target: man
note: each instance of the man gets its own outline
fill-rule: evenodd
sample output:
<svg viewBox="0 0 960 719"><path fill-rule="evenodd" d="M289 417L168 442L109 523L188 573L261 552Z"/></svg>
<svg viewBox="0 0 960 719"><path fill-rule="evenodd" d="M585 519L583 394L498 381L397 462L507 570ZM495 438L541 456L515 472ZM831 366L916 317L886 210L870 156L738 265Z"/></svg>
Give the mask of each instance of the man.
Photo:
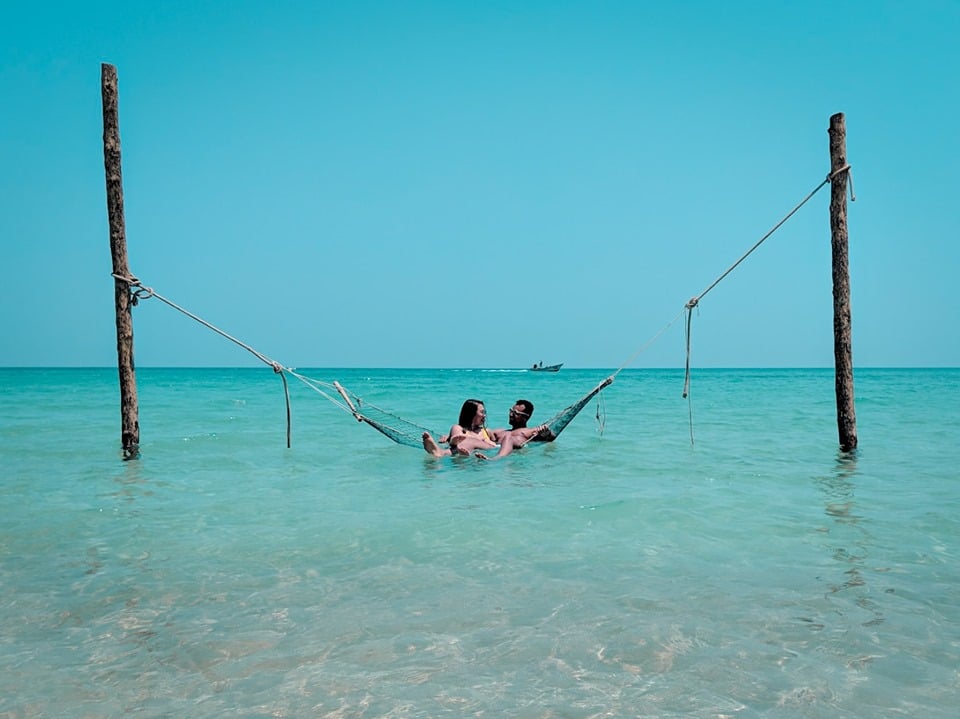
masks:
<svg viewBox="0 0 960 719"><path fill-rule="evenodd" d="M473 452L478 459L489 460L499 459L510 454L514 449L522 447L529 441L551 441L555 438L545 424L532 428L527 428L527 421L532 415L534 408L533 403L528 400L520 399L509 409L508 419L510 430L501 429L493 430L492 435L500 446L496 455L488 456L478 449Z"/></svg>

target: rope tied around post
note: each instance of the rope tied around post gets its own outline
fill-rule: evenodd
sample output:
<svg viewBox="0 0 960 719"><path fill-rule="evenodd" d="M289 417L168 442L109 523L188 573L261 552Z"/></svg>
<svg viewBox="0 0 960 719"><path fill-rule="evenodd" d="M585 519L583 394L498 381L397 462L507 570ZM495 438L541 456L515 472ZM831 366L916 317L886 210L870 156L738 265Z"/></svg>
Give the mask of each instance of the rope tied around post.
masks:
<svg viewBox="0 0 960 719"><path fill-rule="evenodd" d="M117 280L126 283L128 287L130 306L137 306L140 299L146 299L154 295L152 288L142 286L139 280L134 276L124 276L115 272L110 274ZM140 289L133 289L136 287Z"/></svg>
<svg viewBox="0 0 960 719"><path fill-rule="evenodd" d="M855 202L856 200L853 183L852 168L849 163L828 174L826 178L826 181L831 183L842 174L846 173L849 181L850 189L850 198L851 202Z"/></svg>

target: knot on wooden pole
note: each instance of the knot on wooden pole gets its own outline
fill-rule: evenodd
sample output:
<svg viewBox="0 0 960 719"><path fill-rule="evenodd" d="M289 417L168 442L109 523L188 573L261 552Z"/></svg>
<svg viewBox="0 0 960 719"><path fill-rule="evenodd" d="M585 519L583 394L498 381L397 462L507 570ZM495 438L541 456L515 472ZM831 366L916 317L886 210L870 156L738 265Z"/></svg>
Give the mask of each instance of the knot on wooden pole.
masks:
<svg viewBox="0 0 960 719"><path fill-rule="evenodd" d="M847 164L833 171L827 175L827 181L830 182L842 173L846 172L851 169L851 165Z"/></svg>
<svg viewBox="0 0 960 719"><path fill-rule="evenodd" d="M129 285L139 285L140 281L135 276L129 275L123 275L116 272L112 272L111 274L114 278L118 280L126 283Z"/></svg>
<svg viewBox="0 0 960 719"><path fill-rule="evenodd" d="M825 181L831 183L842 174L846 173L850 188L850 199L853 203L856 199L854 191L852 173L852 168L850 164L845 164L844 166L828 174Z"/></svg>
<svg viewBox="0 0 960 719"><path fill-rule="evenodd" d="M115 273L111 273L114 278L128 285L129 295L129 301L132 306L137 306L140 299L147 299L154 296L155 292L152 288L143 286L139 279L134 276L126 276Z"/></svg>
<svg viewBox="0 0 960 719"><path fill-rule="evenodd" d="M136 290L131 292L132 298L135 305L139 299L148 299L156 294L151 287L141 287Z"/></svg>

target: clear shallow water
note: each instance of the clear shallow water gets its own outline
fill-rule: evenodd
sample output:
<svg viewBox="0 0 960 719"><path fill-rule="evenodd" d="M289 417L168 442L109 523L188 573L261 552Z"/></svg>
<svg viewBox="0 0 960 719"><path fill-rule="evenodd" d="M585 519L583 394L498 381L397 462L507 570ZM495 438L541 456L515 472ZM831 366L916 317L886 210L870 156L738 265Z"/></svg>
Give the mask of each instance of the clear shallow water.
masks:
<svg viewBox="0 0 960 719"><path fill-rule="evenodd" d="M440 460L392 443L295 381L292 385L293 447L287 450L283 387L271 370L138 370L142 457L122 463L116 370L0 370L0 717L222 717L417 717L477 715L523 717L954 717L960 691L960 442L960 370L857 370L856 387L860 449L853 459L838 454L832 370L702 371L694 374L691 406L681 399L682 375L673 371L626 370L604 394L605 428L601 437L591 404L553 445L529 448L498 463ZM522 395L538 404L533 420L544 420L605 377L602 371L565 370L558 374L438 370L316 370L305 374L343 384L375 403L438 430L447 429L465 396L484 398L493 424L503 425L509 405Z"/></svg>

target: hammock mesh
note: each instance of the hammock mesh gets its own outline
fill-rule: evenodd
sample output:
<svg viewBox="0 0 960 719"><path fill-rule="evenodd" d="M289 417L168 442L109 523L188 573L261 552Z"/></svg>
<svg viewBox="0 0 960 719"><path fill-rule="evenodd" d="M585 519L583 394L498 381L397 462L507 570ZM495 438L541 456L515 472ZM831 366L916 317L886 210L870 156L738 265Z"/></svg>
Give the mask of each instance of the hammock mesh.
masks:
<svg viewBox="0 0 960 719"><path fill-rule="evenodd" d="M435 437L439 434L435 431L405 419L389 411L366 402L361 397L341 387L353 405L354 415L359 422L363 422L381 433L394 442L403 445L423 449L423 433L428 432Z"/></svg>
<svg viewBox="0 0 960 719"><path fill-rule="evenodd" d="M579 400L562 410L545 423L550 434L542 438L534 438L540 441L553 441L570 423L587 404L590 400L613 381L612 377L606 379L589 392Z"/></svg>

